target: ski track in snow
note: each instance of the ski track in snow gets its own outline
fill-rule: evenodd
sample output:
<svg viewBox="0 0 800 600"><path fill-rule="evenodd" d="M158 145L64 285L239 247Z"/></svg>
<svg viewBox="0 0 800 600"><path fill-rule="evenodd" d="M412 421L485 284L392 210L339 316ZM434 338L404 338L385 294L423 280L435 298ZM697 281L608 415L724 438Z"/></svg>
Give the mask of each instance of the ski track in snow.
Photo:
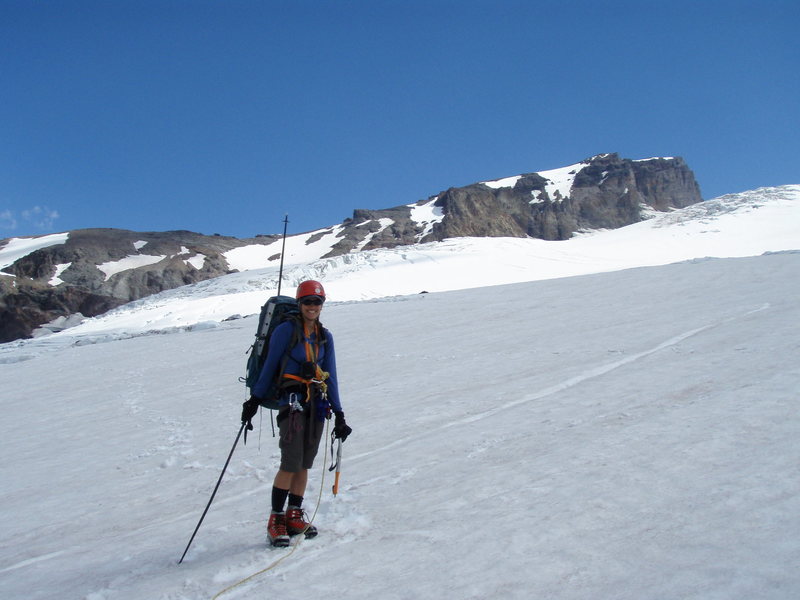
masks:
<svg viewBox="0 0 800 600"><path fill-rule="evenodd" d="M31 558L9 566L2 569L0 569L0 574L13 571L17 569L29 566L61 556L65 554L70 554L79 548L70 548L68 549L64 549L36 557Z"/></svg>
<svg viewBox="0 0 800 600"><path fill-rule="evenodd" d="M490 409L445 423L437 428L429 430L422 434L402 438L382 447L351 457L347 461L358 461L374 456L416 440L431 436L440 431L476 422L493 416L520 405L552 396L639 360L666 349L677 345L687 339L713 328L768 309L770 305L765 304L755 309L751 309L738 315L726 318L716 322L681 333L649 349L607 364L596 367L565 381L549 387L532 394L525 395L521 398L500 404Z"/></svg>

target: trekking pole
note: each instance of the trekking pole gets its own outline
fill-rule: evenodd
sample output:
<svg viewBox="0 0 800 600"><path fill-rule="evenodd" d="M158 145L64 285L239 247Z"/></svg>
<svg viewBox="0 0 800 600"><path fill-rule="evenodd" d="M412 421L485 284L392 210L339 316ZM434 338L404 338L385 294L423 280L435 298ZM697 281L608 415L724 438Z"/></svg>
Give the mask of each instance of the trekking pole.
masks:
<svg viewBox="0 0 800 600"><path fill-rule="evenodd" d="M333 447L334 441L338 441L338 444L335 461L328 470L331 471L335 470L335 480L332 488L332 492L335 497L338 493L341 467L342 443L342 440L335 438L335 434L331 433L331 454L333 457Z"/></svg>
<svg viewBox="0 0 800 600"><path fill-rule="evenodd" d="M243 421L230 452L225 463L216 485L196 527L178 563L181 564L201 525L207 513L221 483L224 474L227 468L243 431L246 425Z"/></svg>
<svg viewBox="0 0 800 600"><path fill-rule="evenodd" d="M282 276L284 262L285 246L287 233L288 219L288 214L289 213L285 214L283 235L281 257L279 270L279 274L277 295L280 296Z"/></svg>

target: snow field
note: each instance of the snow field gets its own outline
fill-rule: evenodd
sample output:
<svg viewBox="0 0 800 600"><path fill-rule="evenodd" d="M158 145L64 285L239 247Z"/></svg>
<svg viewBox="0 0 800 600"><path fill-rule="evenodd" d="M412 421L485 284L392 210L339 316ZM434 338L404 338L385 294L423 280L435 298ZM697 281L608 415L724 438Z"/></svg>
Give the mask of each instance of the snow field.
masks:
<svg viewBox="0 0 800 600"><path fill-rule="evenodd" d="M796 410L800 254L791 252L750 258L698 261L588 276L326 306L322 317L336 337L343 402L354 435L345 443L341 491L334 499L320 453L306 494L308 511L324 493L315 522L322 532L277 567L222 597L245 598L278 595L287 599L336 596L346 590L348 598L703 598L793 598L800 593L796 564L800 561L800 418ZM138 337L90 345L69 345L64 334L4 353L1 439L4 446L0 506L5 516L0 531L0 593L1 597L188 600L206 598L268 565L286 551L265 549L264 526L278 453L267 418L236 451L216 499L182 566L176 564L206 503L236 434L244 388L238 381L256 322L250 317L204 330Z"/></svg>

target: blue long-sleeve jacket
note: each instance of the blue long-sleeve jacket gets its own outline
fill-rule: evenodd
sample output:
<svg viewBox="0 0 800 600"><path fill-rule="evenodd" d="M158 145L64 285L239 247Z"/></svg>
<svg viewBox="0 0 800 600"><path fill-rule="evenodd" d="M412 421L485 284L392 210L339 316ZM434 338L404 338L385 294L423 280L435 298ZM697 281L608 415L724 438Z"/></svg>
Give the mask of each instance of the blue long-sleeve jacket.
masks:
<svg viewBox="0 0 800 600"><path fill-rule="evenodd" d="M270 337L267 356L258 379L252 390L252 394L257 397L264 397L267 393L270 384L277 375L287 347L291 344L296 325L295 321L287 321L277 326ZM329 330L325 329L324 334L325 341L319 345L319 354L317 358L317 363L323 371L330 374L326 381L328 399L334 412L342 410L339 394L336 365L334 342L333 337ZM306 359L304 340L302 339L290 350L290 357L286 362L284 373L299 375L301 365ZM288 398L283 397L279 400L282 406L288 404ZM309 340L312 344L316 341L316 334L312 334Z"/></svg>

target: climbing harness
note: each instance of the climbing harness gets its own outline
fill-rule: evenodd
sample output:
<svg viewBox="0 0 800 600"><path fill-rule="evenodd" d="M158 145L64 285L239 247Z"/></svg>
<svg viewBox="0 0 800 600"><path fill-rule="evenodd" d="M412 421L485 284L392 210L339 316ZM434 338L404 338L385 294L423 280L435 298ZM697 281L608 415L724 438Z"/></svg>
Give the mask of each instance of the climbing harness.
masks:
<svg viewBox="0 0 800 600"><path fill-rule="evenodd" d="M306 386L306 396L304 402L309 403L314 395L315 390L324 400L327 396L327 385L324 381L329 378L330 374L322 370L318 364L320 331L315 323L310 330L304 323L302 339L304 346L306 361L300 365L300 374L283 373L282 378L289 381L283 385L289 384L293 381ZM314 342L311 341L311 334L314 334Z"/></svg>

